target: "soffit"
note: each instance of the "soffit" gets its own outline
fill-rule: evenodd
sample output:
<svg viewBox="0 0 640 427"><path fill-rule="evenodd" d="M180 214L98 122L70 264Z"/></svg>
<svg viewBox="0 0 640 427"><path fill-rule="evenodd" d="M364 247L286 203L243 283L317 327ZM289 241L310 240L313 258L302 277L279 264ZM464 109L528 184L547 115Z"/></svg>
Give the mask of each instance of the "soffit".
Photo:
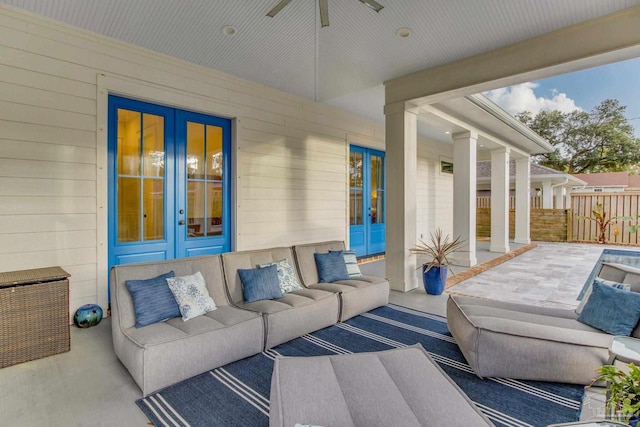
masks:
<svg viewBox="0 0 640 427"><path fill-rule="evenodd" d="M640 4L640 0L487 0L479 1L426 0L379 1L386 7L377 14L356 0L329 0L330 27L319 28L316 0L294 0L274 18L264 16L278 0L92 0L0 0L0 2L174 57L250 80L313 100L324 101L376 87L388 80L492 50L571 25ZM394 34L399 27L409 27L414 32L409 39L401 39ZM237 33L232 37L224 36L221 29L228 24L236 27Z"/></svg>

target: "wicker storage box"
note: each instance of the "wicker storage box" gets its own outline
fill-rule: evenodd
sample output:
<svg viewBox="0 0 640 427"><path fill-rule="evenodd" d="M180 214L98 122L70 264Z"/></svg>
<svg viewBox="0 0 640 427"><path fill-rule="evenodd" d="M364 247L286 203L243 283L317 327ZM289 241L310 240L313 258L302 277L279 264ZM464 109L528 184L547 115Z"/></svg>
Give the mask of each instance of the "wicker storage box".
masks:
<svg viewBox="0 0 640 427"><path fill-rule="evenodd" d="M0 368L68 351L70 350L69 307L69 274L60 267L47 267L38 269L0 273Z"/></svg>

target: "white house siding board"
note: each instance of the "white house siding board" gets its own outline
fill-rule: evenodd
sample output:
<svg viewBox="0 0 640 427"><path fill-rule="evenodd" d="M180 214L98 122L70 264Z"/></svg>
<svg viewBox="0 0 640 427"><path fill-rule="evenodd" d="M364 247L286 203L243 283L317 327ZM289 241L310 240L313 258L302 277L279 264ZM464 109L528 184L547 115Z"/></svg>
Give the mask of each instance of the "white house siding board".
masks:
<svg viewBox="0 0 640 427"><path fill-rule="evenodd" d="M416 190L417 204L417 225L416 229L417 237L427 241L429 234L439 227L446 233L451 234L453 227L451 212L453 208L453 175L440 173L440 163L441 157L448 158L452 157L452 147L425 140L421 138L418 142L418 158Z"/></svg>
<svg viewBox="0 0 640 427"><path fill-rule="evenodd" d="M56 231L91 230L96 230L96 216L93 214L25 214L12 215L6 214L1 217L0 226L0 234L33 233Z"/></svg>
<svg viewBox="0 0 640 427"><path fill-rule="evenodd" d="M64 145L58 145L35 142L0 139L0 158L11 159L51 161L69 163L73 163L90 164L95 166L96 158L96 150L92 148L79 147Z"/></svg>
<svg viewBox="0 0 640 427"><path fill-rule="evenodd" d="M96 169L95 164L69 163L57 161L47 161L39 159L32 160L24 159L0 158L0 177L12 177L53 179L90 180L96 181Z"/></svg>
<svg viewBox="0 0 640 427"><path fill-rule="evenodd" d="M0 119L0 129L3 131L1 137L7 140L22 142L34 142L58 145L63 145L88 148L95 152L96 142L96 136L95 132L72 129L67 129L25 122L15 122ZM67 153L59 154L49 157L43 160L58 159L60 155L65 156ZM95 163L95 154L91 163Z"/></svg>
<svg viewBox="0 0 640 427"><path fill-rule="evenodd" d="M0 82L10 83L17 85L16 87L40 89L56 93L75 96L80 98L95 99L96 95L96 88L95 83L82 83L78 81L70 79L33 71L22 68L8 66L0 64ZM96 108L94 103L93 108Z"/></svg>
<svg viewBox="0 0 640 427"><path fill-rule="evenodd" d="M79 97L43 89L29 87L12 83L0 82L0 101L12 103L48 108L55 111L59 110L78 113L95 116L96 112L96 108L95 95L92 99ZM35 79L40 76L34 76Z"/></svg>
<svg viewBox="0 0 640 427"><path fill-rule="evenodd" d="M177 60L8 8L0 6L0 254L0 271L60 265L71 273L71 309L105 298L107 279L104 235L107 224L97 223L98 211L103 212L106 184L105 162L104 129L104 87L118 80L116 94L234 119L238 130L234 142L236 189L233 199L236 221L235 247L239 250L296 244L324 240L346 240L348 195L347 134L361 137L382 146L383 126L332 108L257 84Z"/></svg>

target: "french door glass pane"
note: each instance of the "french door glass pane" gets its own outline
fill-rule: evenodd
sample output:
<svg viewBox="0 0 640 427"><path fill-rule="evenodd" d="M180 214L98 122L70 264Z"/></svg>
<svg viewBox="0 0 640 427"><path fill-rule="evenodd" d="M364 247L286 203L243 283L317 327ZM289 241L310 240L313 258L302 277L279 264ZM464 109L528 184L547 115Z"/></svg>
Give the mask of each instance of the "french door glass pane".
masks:
<svg viewBox="0 0 640 427"><path fill-rule="evenodd" d="M187 163L186 167L187 173L187 177L191 179L204 179L205 157L205 147L204 143L205 135L205 127L203 124L191 122L187 122Z"/></svg>
<svg viewBox="0 0 640 427"><path fill-rule="evenodd" d="M188 238L218 235L222 235L223 207L222 187L223 161L222 153L223 147L223 132L221 127L192 122L187 122L187 182L188 194L187 198Z"/></svg>
<svg viewBox="0 0 640 427"><path fill-rule="evenodd" d="M131 242L164 239L164 164L165 160L164 121L163 117L118 108L117 151L118 179L117 191L118 207L118 222L117 226L119 242Z"/></svg>
<svg viewBox="0 0 640 427"><path fill-rule="evenodd" d="M143 217L144 223L144 236L143 240L160 240L164 239L164 181L160 179L144 178L144 195L143 199L144 213Z"/></svg>
<svg viewBox="0 0 640 427"><path fill-rule="evenodd" d="M117 162L119 175L140 176L140 148L141 118L141 113L122 109L118 109L118 114L117 147L118 158Z"/></svg>
<svg viewBox="0 0 640 427"><path fill-rule="evenodd" d="M188 181L187 186L187 201L188 237L200 237L205 235L204 207L205 203L204 183L199 181Z"/></svg>
<svg viewBox="0 0 640 427"><path fill-rule="evenodd" d="M141 215L140 196L140 187L138 178L123 178L121 176L118 180L118 242L134 242L140 240L140 219Z"/></svg>
<svg viewBox="0 0 640 427"><path fill-rule="evenodd" d="M223 129L220 127L208 125L206 127L206 148L208 164L207 165L207 174L206 178L209 180L215 180L219 181L222 180L223 166Z"/></svg>
<svg viewBox="0 0 640 427"><path fill-rule="evenodd" d="M164 177L164 161L165 157L164 146L164 117L147 114L143 114L143 168L145 176Z"/></svg>
<svg viewBox="0 0 640 427"><path fill-rule="evenodd" d="M370 190L371 221L374 224L380 224L384 223L384 196L385 198L384 189L384 159L379 156L371 155L371 186Z"/></svg>
<svg viewBox="0 0 640 427"><path fill-rule="evenodd" d="M207 214L208 229L207 232L208 235L222 235L223 198L222 183L220 182L213 182L211 183L207 183L208 193L208 204L209 208Z"/></svg>
<svg viewBox="0 0 640 427"><path fill-rule="evenodd" d="M362 225L363 223L363 172L363 153L357 152L350 152L350 165L349 169L350 175L350 225Z"/></svg>

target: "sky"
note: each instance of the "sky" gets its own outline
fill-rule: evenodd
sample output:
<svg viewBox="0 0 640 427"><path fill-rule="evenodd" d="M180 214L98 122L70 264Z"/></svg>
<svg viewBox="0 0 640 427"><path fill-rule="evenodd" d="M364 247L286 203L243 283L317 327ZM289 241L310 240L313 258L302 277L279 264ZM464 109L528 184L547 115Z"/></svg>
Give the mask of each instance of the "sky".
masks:
<svg viewBox="0 0 640 427"><path fill-rule="evenodd" d="M577 109L588 111L605 99L610 98L619 100L622 106L627 106L626 115L630 123L634 128L636 137L640 137L640 58L610 64L585 70L490 91L484 94L513 115L525 110L535 113L541 110L559 110L563 112L568 112Z"/></svg>

